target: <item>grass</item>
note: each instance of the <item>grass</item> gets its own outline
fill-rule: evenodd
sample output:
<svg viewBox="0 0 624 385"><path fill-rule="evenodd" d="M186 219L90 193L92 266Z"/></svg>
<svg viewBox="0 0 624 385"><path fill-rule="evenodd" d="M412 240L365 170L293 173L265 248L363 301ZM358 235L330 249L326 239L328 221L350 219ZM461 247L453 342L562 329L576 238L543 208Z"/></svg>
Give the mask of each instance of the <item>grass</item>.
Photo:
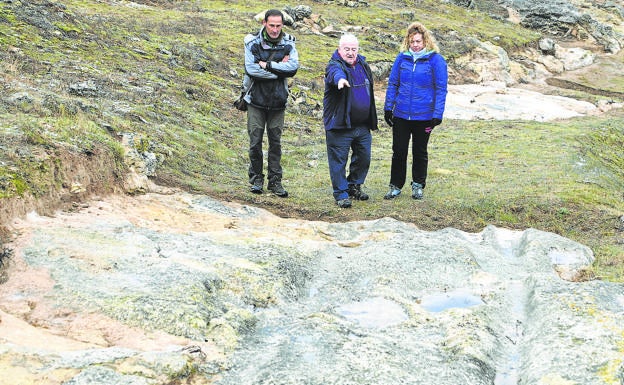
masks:
<svg viewBox="0 0 624 385"><path fill-rule="evenodd" d="M136 150L154 152L161 160L155 181L223 199L258 205L284 216L331 221L365 220L388 216L414 223L425 231L453 227L476 233L489 224L516 229L535 228L554 232L591 246L597 257L593 273L604 279L624 281L623 200L622 113L614 112L598 116L547 123L516 121L446 121L434 131L430 146L430 168L425 200L416 202L407 193L392 202L381 199L388 185L391 150L391 132L383 122L373 138L373 163L364 189L373 197L345 211L336 207L331 196L321 116L323 71L327 61L337 44L336 38L286 28L297 37L302 66L292 83L293 96L304 101L287 110L283 147L284 183L292 196L285 200L267 194L258 197L247 191L247 140L245 115L231 108L242 73L243 36L259 27L251 18L263 8L249 7L249 1L152 1L141 3L68 0L50 16L49 31L32 22L37 5L0 3L0 82L8 95L28 89L33 102L0 103L0 195L4 203L28 195L46 197L63 188L71 165L60 163L86 159L98 168L93 156L103 158L100 167L112 167L112 175L121 175L122 150L118 141L121 134L134 132ZM350 24L367 26L359 33L362 51L371 63L393 61L405 27L419 15L442 36L476 37L482 41L492 41L510 51L532 44L540 37L537 33L493 19L481 13L432 0L371 2L371 7L353 8L302 0L320 15L321 26L333 25L337 30ZM440 45L450 62L470 48L466 40L443 39ZM607 90L622 81L620 77L601 78L587 74L575 81ZM89 80L96 85L97 96L85 97L70 93L68 86ZM568 90L566 95L595 102L597 96L581 91ZM277 3L267 3L266 7L282 7ZM383 91L383 80L376 84Z"/></svg>
<svg viewBox="0 0 624 385"><path fill-rule="evenodd" d="M340 210L332 203L322 129L316 126L303 143L299 133L291 127L285 134L284 157L285 183L291 194L287 202L271 196L255 197L245 191L246 187L244 162L239 167L240 172L239 185L227 184L216 189L217 195L227 194L234 199L266 207L283 215L335 221L359 220L389 216L414 223L425 231L453 227L472 232L480 231L489 224L516 229L535 228L556 233L574 239L591 247L597 256L594 273L600 278L621 281L623 257L621 219L623 207L622 200L623 182L622 169L616 167L620 157L609 158L603 155L617 153L621 146L622 130L621 115L607 115L601 117L581 118L548 123L519 121L446 121L435 131L430 144L430 170L425 201L413 201L407 193L392 202L381 199L388 185L391 151L391 134L386 126L374 134L373 162L365 187L372 198L369 202L357 202L351 210ZM588 129L595 126L610 127L608 131ZM600 153L604 156L588 156L587 153ZM287 120L300 119L291 115Z"/></svg>

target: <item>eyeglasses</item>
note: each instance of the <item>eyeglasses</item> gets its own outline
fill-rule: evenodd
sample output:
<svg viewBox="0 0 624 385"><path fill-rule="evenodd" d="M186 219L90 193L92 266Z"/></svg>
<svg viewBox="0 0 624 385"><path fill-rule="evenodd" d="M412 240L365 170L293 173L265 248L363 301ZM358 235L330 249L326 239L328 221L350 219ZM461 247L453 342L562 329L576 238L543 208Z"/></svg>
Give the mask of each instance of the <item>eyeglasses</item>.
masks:
<svg viewBox="0 0 624 385"><path fill-rule="evenodd" d="M341 47L342 50L346 52L357 52L359 49L360 48L345 47Z"/></svg>

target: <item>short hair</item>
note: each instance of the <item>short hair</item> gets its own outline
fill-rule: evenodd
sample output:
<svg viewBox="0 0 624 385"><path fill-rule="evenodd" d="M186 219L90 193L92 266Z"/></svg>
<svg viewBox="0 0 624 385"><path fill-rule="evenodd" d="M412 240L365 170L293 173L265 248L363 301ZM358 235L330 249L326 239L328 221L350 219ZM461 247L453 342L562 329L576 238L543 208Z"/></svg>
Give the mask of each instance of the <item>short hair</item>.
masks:
<svg viewBox="0 0 624 385"><path fill-rule="evenodd" d="M340 46L347 42L355 42L359 47L359 42L356 36L350 33L344 33L339 40L339 46Z"/></svg>
<svg viewBox="0 0 624 385"><path fill-rule="evenodd" d="M272 16L277 16L281 17L282 21L283 24L284 20L284 16L282 12L280 10L276 9L271 9L266 11L264 17L264 21L267 22L269 17Z"/></svg>
<svg viewBox="0 0 624 385"><path fill-rule="evenodd" d="M436 43L434 38L430 31L420 22L414 22L408 26L401 48L402 51L406 51L409 50L411 40L414 35L418 34L422 34L423 41L425 48L432 51L439 52L439 48Z"/></svg>

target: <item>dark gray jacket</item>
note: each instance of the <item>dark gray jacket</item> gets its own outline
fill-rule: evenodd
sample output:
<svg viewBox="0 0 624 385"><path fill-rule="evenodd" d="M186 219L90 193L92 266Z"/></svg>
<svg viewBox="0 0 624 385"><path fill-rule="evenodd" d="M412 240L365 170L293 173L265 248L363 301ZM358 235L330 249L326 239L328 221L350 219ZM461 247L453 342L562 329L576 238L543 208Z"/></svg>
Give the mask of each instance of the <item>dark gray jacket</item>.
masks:
<svg viewBox="0 0 624 385"><path fill-rule="evenodd" d="M251 90L246 97L247 102L255 107L276 110L285 109L288 98L288 78L295 75L299 67L298 53L295 46L295 38L291 35L285 33L279 43L273 45L262 38L263 26L257 34L250 34L245 37L245 75L243 83L245 91L251 86ZM268 63L266 69L260 68L259 61L264 61ZM283 61L284 57L288 57L287 61Z"/></svg>

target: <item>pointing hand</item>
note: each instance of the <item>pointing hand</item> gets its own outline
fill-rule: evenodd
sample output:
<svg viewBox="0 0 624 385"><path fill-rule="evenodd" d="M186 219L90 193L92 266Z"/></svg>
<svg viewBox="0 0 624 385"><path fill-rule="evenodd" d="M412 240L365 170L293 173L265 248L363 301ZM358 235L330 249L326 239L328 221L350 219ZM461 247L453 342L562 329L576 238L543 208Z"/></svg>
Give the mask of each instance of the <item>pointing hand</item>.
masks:
<svg viewBox="0 0 624 385"><path fill-rule="evenodd" d="M349 87L350 87L350 85L348 81L346 79L342 78L338 81L337 87L338 89L342 89L344 86Z"/></svg>

